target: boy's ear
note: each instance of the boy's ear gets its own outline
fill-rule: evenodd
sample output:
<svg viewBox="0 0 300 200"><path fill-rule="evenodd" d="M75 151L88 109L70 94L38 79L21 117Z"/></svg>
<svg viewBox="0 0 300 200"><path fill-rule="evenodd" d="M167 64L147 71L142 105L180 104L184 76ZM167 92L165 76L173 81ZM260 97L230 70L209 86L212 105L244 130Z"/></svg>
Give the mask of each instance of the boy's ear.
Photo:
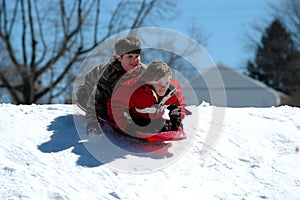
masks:
<svg viewBox="0 0 300 200"><path fill-rule="evenodd" d="M117 60L120 61L122 60L122 57L120 55L116 55Z"/></svg>

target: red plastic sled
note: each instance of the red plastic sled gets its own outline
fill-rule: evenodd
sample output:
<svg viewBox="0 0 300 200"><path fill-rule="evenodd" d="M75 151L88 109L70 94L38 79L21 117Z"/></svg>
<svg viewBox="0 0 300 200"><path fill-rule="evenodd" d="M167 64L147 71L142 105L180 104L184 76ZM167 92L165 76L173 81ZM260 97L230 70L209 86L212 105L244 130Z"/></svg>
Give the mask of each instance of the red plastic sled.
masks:
<svg viewBox="0 0 300 200"><path fill-rule="evenodd" d="M105 122L110 126L116 131L120 134L125 135L129 137L134 137L134 138L148 142L157 142L172 141L176 141L186 139L187 136L186 135L184 131L180 126L179 129L175 131L170 131L154 133L148 133L144 132L136 131L135 136L130 135L121 130L120 130L118 126L112 122L108 121Z"/></svg>

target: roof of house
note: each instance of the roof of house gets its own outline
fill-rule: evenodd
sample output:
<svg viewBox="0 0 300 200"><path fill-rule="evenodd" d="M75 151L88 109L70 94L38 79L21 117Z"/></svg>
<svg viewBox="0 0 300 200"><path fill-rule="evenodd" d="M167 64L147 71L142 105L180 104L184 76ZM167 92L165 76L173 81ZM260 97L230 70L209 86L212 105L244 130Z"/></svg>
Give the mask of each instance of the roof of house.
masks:
<svg viewBox="0 0 300 200"><path fill-rule="evenodd" d="M275 95L284 97L289 98L287 95L268 86L262 82L261 82L241 73L232 68L231 68L220 62L218 64L209 68L208 68L204 71L198 76L194 78L190 81L190 84L193 85L193 83L198 83L199 79L214 79L216 75L220 74L221 81L223 81L225 89L232 90L254 90L263 89L267 90ZM219 89L221 88L217 88L215 89Z"/></svg>

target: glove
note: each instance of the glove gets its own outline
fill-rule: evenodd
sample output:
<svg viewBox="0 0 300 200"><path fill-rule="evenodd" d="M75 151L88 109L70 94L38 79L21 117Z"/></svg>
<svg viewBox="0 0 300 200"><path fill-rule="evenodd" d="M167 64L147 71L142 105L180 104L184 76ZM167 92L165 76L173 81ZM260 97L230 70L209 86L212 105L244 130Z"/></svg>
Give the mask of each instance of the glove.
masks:
<svg viewBox="0 0 300 200"><path fill-rule="evenodd" d="M170 120L171 118L172 117L180 117L180 108L177 106L173 104L170 105L166 108L170 111L169 114Z"/></svg>
<svg viewBox="0 0 300 200"><path fill-rule="evenodd" d="M91 134L96 135L100 135L101 132L100 131L99 127L97 123L91 123L93 124L88 124L86 127L86 134L89 135L93 135Z"/></svg>
<svg viewBox="0 0 300 200"><path fill-rule="evenodd" d="M177 106L173 104L169 106L166 108L170 110L169 115L171 123L171 130L177 130L180 125L181 125L180 112L180 108Z"/></svg>
<svg viewBox="0 0 300 200"><path fill-rule="evenodd" d="M170 122L165 122L164 126L163 127L159 132L164 132L173 130L172 129L172 123Z"/></svg>

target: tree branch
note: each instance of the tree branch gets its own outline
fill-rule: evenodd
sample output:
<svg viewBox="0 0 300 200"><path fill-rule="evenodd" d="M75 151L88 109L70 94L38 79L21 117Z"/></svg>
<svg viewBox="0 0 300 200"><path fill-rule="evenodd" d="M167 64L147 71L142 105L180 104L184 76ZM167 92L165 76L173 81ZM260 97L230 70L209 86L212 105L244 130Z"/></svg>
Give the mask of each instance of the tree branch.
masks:
<svg viewBox="0 0 300 200"><path fill-rule="evenodd" d="M22 23L22 29L23 27L22 34L22 52L24 65L23 65L26 70L27 63L27 59L26 46L26 30L27 32L26 23L25 12L24 3L25 2L21 1L21 7Z"/></svg>
<svg viewBox="0 0 300 200"><path fill-rule="evenodd" d="M40 16L39 9L37 7L36 1L34 1L35 4L34 5L36 17L36 19L39 31L39 34L41 41L43 49L39 59L37 59L36 64L37 65L39 65L44 59L46 55L47 51L47 46L45 41L44 34L42 27L42 24Z"/></svg>
<svg viewBox="0 0 300 200"><path fill-rule="evenodd" d="M4 74L0 73L0 78L2 82L4 87L8 90L10 94L16 102L20 102L20 99L18 95L17 94L15 89L5 77Z"/></svg>
<svg viewBox="0 0 300 200"><path fill-rule="evenodd" d="M74 63L76 62L79 55L80 54L75 54L75 55L71 61L70 61L62 72L56 79L56 80L52 82L51 87L50 86L45 88L40 92L35 95L34 99L36 99L36 100L40 98L48 92L49 92L51 88L56 86L65 76Z"/></svg>

